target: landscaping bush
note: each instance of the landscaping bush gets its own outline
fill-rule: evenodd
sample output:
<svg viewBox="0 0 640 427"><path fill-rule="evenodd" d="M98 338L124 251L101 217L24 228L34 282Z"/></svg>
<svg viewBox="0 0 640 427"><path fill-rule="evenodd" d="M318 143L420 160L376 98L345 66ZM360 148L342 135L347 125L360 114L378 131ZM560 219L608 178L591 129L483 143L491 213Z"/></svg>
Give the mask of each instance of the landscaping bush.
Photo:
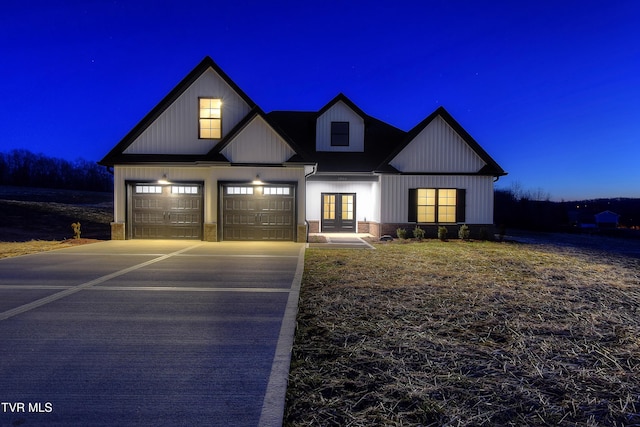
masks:
<svg viewBox="0 0 640 427"><path fill-rule="evenodd" d="M446 241L447 239L447 235L448 231L446 227L444 226L439 226L438 229L438 238L442 241Z"/></svg>
<svg viewBox="0 0 640 427"><path fill-rule="evenodd" d="M407 237L407 232L406 230L402 228L398 228L396 231L397 237L400 239L405 240Z"/></svg>
<svg viewBox="0 0 640 427"><path fill-rule="evenodd" d="M416 226L413 231L413 235L417 240L421 241L424 239L425 235L425 230L423 230L420 226Z"/></svg>
<svg viewBox="0 0 640 427"><path fill-rule="evenodd" d="M465 224L463 224L460 228L458 234L459 238L462 240L469 240L470 236L470 231L469 227Z"/></svg>

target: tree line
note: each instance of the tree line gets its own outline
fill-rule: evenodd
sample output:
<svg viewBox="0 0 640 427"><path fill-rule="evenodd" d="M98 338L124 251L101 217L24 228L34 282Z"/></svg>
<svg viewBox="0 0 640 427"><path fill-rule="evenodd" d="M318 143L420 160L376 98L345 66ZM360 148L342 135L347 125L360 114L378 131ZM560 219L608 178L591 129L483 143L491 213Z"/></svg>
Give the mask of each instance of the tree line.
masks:
<svg viewBox="0 0 640 427"><path fill-rule="evenodd" d="M95 163L81 158L74 161L50 157L23 149L15 149L6 153L0 153L0 185L68 189L91 191L113 191L113 176L106 168Z"/></svg>
<svg viewBox="0 0 640 427"><path fill-rule="evenodd" d="M541 190L533 192L522 191L519 187L508 189L496 189L494 203L495 203L494 218L495 224L500 227L524 229L542 231L567 231L578 230L580 223L595 223L595 214L608 210L619 214L619 225L626 228L640 228L640 198L604 198L587 200L554 202L550 200L550 196Z"/></svg>

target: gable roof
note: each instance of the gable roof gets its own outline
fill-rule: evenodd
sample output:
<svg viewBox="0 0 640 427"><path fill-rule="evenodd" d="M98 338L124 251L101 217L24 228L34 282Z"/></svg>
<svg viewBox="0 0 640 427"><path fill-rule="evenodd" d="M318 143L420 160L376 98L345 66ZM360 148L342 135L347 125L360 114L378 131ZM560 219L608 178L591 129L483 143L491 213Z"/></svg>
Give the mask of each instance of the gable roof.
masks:
<svg viewBox="0 0 640 427"><path fill-rule="evenodd" d="M317 173L369 173L376 172L401 173L390 163L437 117L441 117L485 164L476 174L483 175L501 176L507 174L443 107L439 108L408 132L403 131L391 125L366 114L344 94L340 93L316 112L294 111L275 111L265 114L228 76L210 57L206 57L181 81L98 163L107 166L118 164L147 163L160 163L229 162L222 152L256 117L260 117L296 153L285 163L318 163ZM249 112L207 153L197 154L135 154L127 153L127 149L205 73L212 69L244 103ZM318 151L316 145L316 127L319 118L338 103L342 103L364 121L364 151Z"/></svg>
<svg viewBox="0 0 640 427"><path fill-rule="evenodd" d="M281 131L276 123L258 107L256 106L252 108L251 112L240 121L221 141L206 154L205 159L211 161L228 161L222 153L233 141L256 117L260 118L278 134L291 149L296 153L288 162L301 162L308 161L308 156L302 148L287 135Z"/></svg>
<svg viewBox="0 0 640 427"><path fill-rule="evenodd" d="M266 114L282 132L298 143L303 152L307 153L308 159L318 163L317 173L345 172L369 172L376 171L379 164L383 161L395 144L403 139L406 134L404 131L366 114L354 103L341 92L317 112L281 111L274 111ZM338 102L342 102L363 119L365 128L364 140L365 152L329 151L316 151L316 123L318 118Z"/></svg>
<svg viewBox="0 0 640 427"><path fill-rule="evenodd" d="M390 164L397 155L403 150L430 124L438 117L442 118L483 161L486 165L477 173L481 175L502 176L507 174L497 163L453 117L448 112L444 107L440 107L431 114L407 133L405 138L395 148L377 168L381 170L388 170L393 167Z"/></svg>
<svg viewBox="0 0 640 427"><path fill-rule="evenodd" d="M321 116L323 114L336 104L339 102L343 102L345 104L358 115L364 119L369 116L363 112L360 108L347 97L342 93L340 93L330 101L323 107L317 112L317 116Z"/></svg>
<svg viewBox="0 0 640 427"><path fill-rule="evenodd" d="M98 164L108 166L112 166L117 163L121 163L127 160L131 161L136 158L140 161L152 159L173 159L176 161L190 161L201 156L193 155L163 155L159 156L150 154L142 155L123 155L124 151L175 101L201 76L210 68L214 70L224 82L228 84L236 94L246 102L250 108L256 107L255 102L249 98L247 94L234 82L229 77L208 55L199 64L162 99Z"/></svg>

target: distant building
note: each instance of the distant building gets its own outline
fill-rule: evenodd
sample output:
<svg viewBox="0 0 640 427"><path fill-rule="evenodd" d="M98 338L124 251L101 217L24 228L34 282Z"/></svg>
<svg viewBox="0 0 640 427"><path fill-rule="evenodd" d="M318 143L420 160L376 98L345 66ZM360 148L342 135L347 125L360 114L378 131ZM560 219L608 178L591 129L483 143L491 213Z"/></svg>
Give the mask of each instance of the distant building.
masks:
<svg viewBox="0 0 640 427"><path fill-rule="evenodd" d="M608 210L595 214L595 219L596 225L600 228L617 228L619 221L620 215Z"/></svg>

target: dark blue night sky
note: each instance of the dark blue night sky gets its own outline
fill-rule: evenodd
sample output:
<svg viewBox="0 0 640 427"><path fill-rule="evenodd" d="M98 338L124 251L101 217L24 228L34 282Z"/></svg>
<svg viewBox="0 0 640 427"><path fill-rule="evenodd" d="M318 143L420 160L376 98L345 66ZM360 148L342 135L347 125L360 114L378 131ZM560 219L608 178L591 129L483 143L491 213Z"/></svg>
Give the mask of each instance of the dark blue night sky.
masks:
<svg viewBox="0 0 640 427"><path fill-rule="evenodd" d="M0 14L0 95L0 151L22 148L60 158L99 160L207 54L264 110L318 110L341 91L367 113L407 131L442 104L509 174L497 183L498 189L517 186L550 194L553 200L605 197L640 197L640 1L616 1L356 1L110 1L104 0L6 1Z"/></svg>

